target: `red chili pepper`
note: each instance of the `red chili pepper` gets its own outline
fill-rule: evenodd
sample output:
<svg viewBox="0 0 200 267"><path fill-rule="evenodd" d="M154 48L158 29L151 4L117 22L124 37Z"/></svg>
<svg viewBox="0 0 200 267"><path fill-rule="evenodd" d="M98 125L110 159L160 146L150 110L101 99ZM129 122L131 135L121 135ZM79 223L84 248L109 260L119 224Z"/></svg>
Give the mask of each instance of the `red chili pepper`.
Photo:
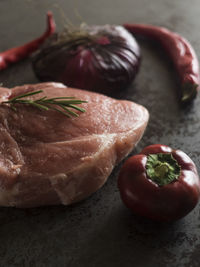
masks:
<svg viewBox="0 0 200 267"><path fill-rule="evenodd" d="M140 35L146 37L155 41L161 44L161 45L165 50L169 57L172 61L176 71L177 71L180 81L181 85L180 92L180 98L182 103L190 102L191 100L195 98L199 89L200 78L199 67L199 63L196 55L194 50L189 42L184 38L178 34L174 32L172 32L167 29L162 27L158 27L150 25L138 24L124 24L124 26L127 30L133 34Z"/></svg>
<svg viewBox="0 0 200 267"><path fill-rule="evenodd" d="M132 210L136 214L158 221L171 221L176 220L185 216L195 207L199 200L200 194L200 186L199 177L194 162L183 152L179 150L174 150L167 146L158 144L154 145L148 146L142 150L140 154L130 157L123 166L120 172L118 180L118 185L122 199L126 206Z"/></svg>
<svg viewBox="0 0 200 267"><path fill-rule="evenodd" d="M18 62L23 59L25 58L38 49L41 44L51 35L55 32L55 23L53 18L53 14L50 12L48 12L47 15L47 29L44 34L40 37L24 45L18 47L12 48L6 51L0 53L0 70L2 70L8 67L10 64Z"/></svg>

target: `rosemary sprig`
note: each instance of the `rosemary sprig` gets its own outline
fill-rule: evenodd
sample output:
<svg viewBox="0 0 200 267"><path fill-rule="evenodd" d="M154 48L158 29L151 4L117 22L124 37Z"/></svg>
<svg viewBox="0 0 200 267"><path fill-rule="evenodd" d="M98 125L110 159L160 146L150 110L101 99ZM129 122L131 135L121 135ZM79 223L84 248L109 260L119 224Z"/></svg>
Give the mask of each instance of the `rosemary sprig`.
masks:
<svg viewBox="0 0 200 267"><path fill-rule="evenodd" d="M86 110L80 107L76 106L77 105L88 102L86 101L81 100L74 98L76 97L63 97L47 98L46 96L36 99L32 100L30 99L26 99L26 98L43 92L43 90L39 90L37 91L31 92L17 96L12 98L7 101L1 102L3 103L10 104L12 109L13 108L16 112L16 107L13 105L18 104L26 104L31 105L42 110L54 110L59 112L68 117L76 116L76 117L80 116L77 113L71 110L72 109L82 112L86 112L84 111Z"/></svg>

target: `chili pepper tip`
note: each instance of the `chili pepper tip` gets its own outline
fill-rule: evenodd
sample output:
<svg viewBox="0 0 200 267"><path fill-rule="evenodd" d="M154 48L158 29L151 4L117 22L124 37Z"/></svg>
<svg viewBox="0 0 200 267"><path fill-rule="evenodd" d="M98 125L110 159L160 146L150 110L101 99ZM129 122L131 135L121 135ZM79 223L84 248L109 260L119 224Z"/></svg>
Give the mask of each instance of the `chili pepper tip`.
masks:
<svg viewBox="0 0 200 267"><path fill-rule="evenodd" d="M48 11L47 14L47 18L48 30L49 34L51 34L55 32L56 25L54 20L53 13L50 11Z"/></svg>

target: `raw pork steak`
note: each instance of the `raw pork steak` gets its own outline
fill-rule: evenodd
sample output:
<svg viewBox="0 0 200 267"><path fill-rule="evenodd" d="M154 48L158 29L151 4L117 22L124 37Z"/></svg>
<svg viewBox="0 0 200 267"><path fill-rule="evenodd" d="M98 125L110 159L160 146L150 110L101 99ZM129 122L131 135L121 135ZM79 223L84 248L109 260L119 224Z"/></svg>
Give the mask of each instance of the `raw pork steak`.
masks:
<svg viewBox="0 0 200 267"><path fill-rule="evenodd" d="M37 90L44 90L39 96L46 95L47 97L70 96L74 96L79 99L89 101L80 105L86 109L86 113L80 113L78 117L68 118L62 114L56 111L42 111L36 108L26 105L16 106L17 112L13 111L7 104L0 105L0 206L33 207L47 205L63 204L67 205L81 200L87 197L98 189L104 184L111 172L114 166L120 161L132 150L134 146L141 138L147 124L149 115L147 110L143 107L130 101L120 101L99 94L76 89L68 88L59 83L43 83L34 85L27 85L16 87L11 90L6 88L0 88L0 100L1 102L18 95L24 93ZM38 94L30 98L38 98Z"/></svg>

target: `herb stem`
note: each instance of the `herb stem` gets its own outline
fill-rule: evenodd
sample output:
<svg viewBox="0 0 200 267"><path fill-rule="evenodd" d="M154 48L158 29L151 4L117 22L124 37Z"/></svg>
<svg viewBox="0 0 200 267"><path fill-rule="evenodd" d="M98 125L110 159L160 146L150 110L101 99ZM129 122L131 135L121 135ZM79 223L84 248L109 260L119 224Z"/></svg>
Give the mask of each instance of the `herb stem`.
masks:
<svg viewBox="0 0 200 267"><path fill-rule="evenodd" d="M75 112L71 110L74 109L81 112L85 112L85 109L77 106L75 106L83 103L87 103L87 101L79 100L72 96L73 97L63 97L47 98L47 96L42 97L38 99L32 99L26 98L34 95L39 94L43 92L43 90L39 90L37 91L31 92L20 95L12 98L6 101L2 102L4 104L10 104L11 108L16 111L17 111L16 107L13 105L18 104L24 104L33 106L41 110L49 110L49 109L57 111L68 117L72 117L73 116L78 117L79 115Z"/></svg>

